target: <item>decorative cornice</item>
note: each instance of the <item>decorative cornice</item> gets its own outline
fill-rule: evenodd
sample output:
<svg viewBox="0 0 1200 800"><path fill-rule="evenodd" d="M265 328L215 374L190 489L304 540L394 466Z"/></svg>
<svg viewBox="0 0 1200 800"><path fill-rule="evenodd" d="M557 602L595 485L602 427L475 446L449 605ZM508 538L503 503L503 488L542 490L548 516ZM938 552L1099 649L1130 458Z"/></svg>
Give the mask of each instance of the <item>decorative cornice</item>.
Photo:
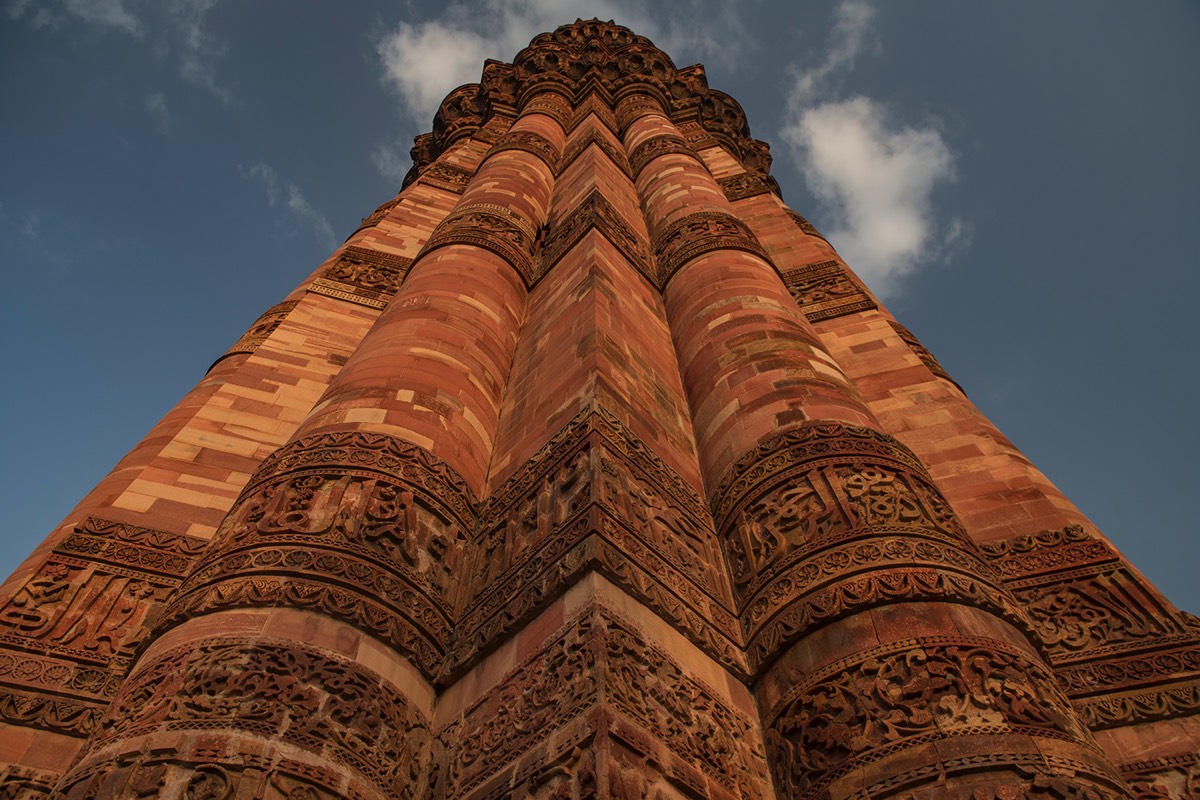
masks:
<svg viewBox="0 0 1200 800"><path fill-rule="evenodd" d="M732 202L768 193L780 196L781 191L776 180L769 176L761 176L747 171L718 180L718 183L728 200Z"/></svg>
<svg viewBox="0 0 1200 800"><path fill-rule="evenodd" d="M701 163L698 157L686 139L676 134L667 133L652 137L642 142L630 153L629 161L634 179L655 159L666 154L684 154Z"/></svg>
<svg viewBox="0 0 1200 800"><path fill-rule="evenodd" d="M514 132L510 130L485 154L485 161L498 153L506 151L517 150L529 153L542 160L553 174L557 174L561 154L558 147L547 138L535 132L523 130Z"/></svg>

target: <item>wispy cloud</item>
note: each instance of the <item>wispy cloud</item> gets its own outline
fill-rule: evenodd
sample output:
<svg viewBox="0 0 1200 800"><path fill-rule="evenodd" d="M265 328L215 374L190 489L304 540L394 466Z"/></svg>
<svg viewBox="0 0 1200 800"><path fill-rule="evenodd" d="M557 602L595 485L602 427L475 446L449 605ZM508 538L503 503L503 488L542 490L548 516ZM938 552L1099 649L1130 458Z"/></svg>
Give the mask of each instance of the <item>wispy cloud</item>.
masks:
<svg viewBox="0 0 1200 800"><path fill-rule="evenodd" d="M220 0L10 0L3 9L11 20L24 20L33 29L66 29L68 21L98 30L124 34L151 45L160 56L174 55L178 60L180 76L191 83L206 88L223 102L231 100L231 92L216 79L216 63L226 50L226 46L208 27L207 16Z"/></svg>
<svg viewBox="0 0 1200 800"><path fill-rule="evenodd" d="M905 276L966 241L968 228L962 220L939 221L931 199L937 186L955 179L955 157L934 120L917 125L900 125L884 105L860 94L845 96L838 85L862 54L879 48L874 27L876 10L863 0L844 0L839 4L829 48L820 63L806 70L798 70L789 95L789 121L782 134L814 195L821 201L834 224L826 231L848 263L881 295L896 294Z"/></svg>
<svg viewBox="0 0 1200 800"><path fill-rule="evenodd" d="M147 94L144 101L145 107L159 132L165 133L171 128L172 116L167 105L165 94L159 90Z"/></svg>
<svg viewBox="0 0 1200 800"><path fill-rule="evenodd" d="M738 67L740 55L751 47L752 39L736 5L710 0L692 0L672 4L667 12L645 0L488 0L482 3L452 2L435 18L420 22L402 21L376 44L385 83L400 96L404 109L415 124L426 127L446 94L461 84L479 81L484 58L509 60L537 34L580 18L613 19L650 38L675 57L719 63L731 70ZM396 161L408 162L397 144L379 146L372 157L378 169L390 178L398 171Z"/></svg>
<svg viewBox="0 0 1200 800"><path fill-rule="evenodd" d="M322 246L332 250L336 245L336 239L331 226L325 216L310 204L296 185L281 178L277 171L263 161L259 161L249 168L238 167L241 174L247 179L258 183L264 188L269 206L285 210L293 224L298 224L310 230Z"/></svg>
<svg viewBox="0 0 1200 800"><path fill-rule="evenodd" d="M168 8L169 17L177 35L181 74L187 80L207 89L225 103L231 99L230 91L217 83L215 63L226 51L226 45L210 31L206 23L206 16L219 0L174 0Z"/></svg>

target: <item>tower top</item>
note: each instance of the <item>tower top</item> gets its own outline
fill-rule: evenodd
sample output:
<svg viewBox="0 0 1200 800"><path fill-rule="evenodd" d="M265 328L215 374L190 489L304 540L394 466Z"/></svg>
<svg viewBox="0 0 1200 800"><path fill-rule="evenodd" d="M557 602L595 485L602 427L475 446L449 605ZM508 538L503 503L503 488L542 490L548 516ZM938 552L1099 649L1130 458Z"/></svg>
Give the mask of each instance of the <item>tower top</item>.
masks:
<svg viewBox="0 0 1200 800"><path fill-rule="evenodd" d="M434 117L432 132L416 137L411 153L414 165L404 181L405 188L452 144L479 131L497 116L512 119L524 111L534 97L548 92L563 95L571 107L584 111L590 94L610 108L631 94L653 97L677 124L694 123L693 140L712 138L750 171L775 186L770 176L771 157L768 144L752 137L742 106L728 94L709 88L703 65L680 68L647 38L611 21L578 19L551 32L539 34L509 62L486 60L480 82L461 85L446 96ZM566 129L572 128L577 119L566 118L558 120ZM610 123L618 135L624 126L615 118Z"/></svg>

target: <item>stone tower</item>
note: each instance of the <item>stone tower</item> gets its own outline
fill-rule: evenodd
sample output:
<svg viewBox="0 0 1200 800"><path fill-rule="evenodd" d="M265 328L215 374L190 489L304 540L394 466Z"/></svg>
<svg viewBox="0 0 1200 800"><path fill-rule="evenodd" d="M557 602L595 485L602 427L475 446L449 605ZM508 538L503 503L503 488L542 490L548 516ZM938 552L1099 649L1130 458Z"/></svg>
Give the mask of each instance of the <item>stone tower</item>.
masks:
<svg viewBox="0 0 1200 800"><path fill-rule="evenodd" d="M415 164L401 192L374 212L325 263L261 317L41 545L0 592L0 797L251 799L379 798L915 798L967 800L1200 797L1200 621L1171 606L975 408L930 353L873 297L815 228L780 200L766 145L751 138L739 105L626 28L582 20L538 37L510 63L487 62L480 82L453 91L413 150Z"/></svg>

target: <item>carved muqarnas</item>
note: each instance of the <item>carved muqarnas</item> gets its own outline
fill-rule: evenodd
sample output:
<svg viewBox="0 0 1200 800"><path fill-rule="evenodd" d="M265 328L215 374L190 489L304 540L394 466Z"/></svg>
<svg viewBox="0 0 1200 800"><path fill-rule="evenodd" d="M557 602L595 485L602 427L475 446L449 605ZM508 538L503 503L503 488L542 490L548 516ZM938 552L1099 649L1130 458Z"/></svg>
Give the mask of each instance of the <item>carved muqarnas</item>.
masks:
<svg viewBox="0 0 1200 800"><path fill-rule="evenodd" d="M335 259L308 288L312 292L375 308L382 309L399 288L412 263L411 259L356 246L348 246L338 253Z"/></svg>
<svg viewBox="0 0 1200 800"><path fill-rule="evenodd" d="M496 774L520 764L524 754L570 752L573 743L590 740L589 749L599 750L608 736L620 737L627 752L644 747L642 762L653 752L663 774L682 776L683 786L694 796L757 798L766 795L765 759L757 724L713 690L689 674L664 651L650 643L636 626L600 605L569 622L535 654L474 705L453 733L458 745L451 754L448 771L450 796L465 796L485 781L496 783ZM703 776L700 787L693 784L696 772ZM619 783L608 796L622 796Z"/></svg>
<svg viewBox="0 0 1200 800"><path fill-rule="evenodd" d="M176 619L221 608L283 604L319 610L374 634L409 656L427 676L435 675L450 635L457 584L463 572L463 549L474 523L474 495L452 468L421 448L385 435L354 432L317 435L292 442L265 460L218 531L212 550L183 584L167 615Z"/></svg>
<svg viewBox="0 0 1200 800"><path fill-rule="evenodd" d="M423 798L436 776L435 764L440 758L440 745L430 732L428 720L398 691L376 674L334 653L283 640L226 638L202 641L156 655L132 673L109 712L106 723L93 739L93 749L100 754L141 749L138 740L126 745L124 741L151 733L180 732L179 742L190 732L203 732L208 748L245 733L269 742L282 742L311 754L315 760L353 770L376 790L370 794L391 798ZM214 764L208 777L202 764L189 779L226 784L232 777L226 767ZM76 772L64 780L65 786L87 786L91 763L86 754ZM343 779L338 770L327 788L338 796Z"/></svg>
<svg viewBox="0 0 1200 800"><path fill-rule="evenodd" d="M95 726L101 712L115 694L137 647L147 635L147 626L206 543L192 537L90 517L54 548L51 554L0 608L0 641L12 649L0 656L0 718L75 736L87 735Z"/></svg>
<svg viewBox="0 0 1200 800"><path fill-rule="evenodd" d="M876 305L865 292L849 275L837 260L828 260L785 272L782 277L787 288L811 323L865 310L875 309Z"/></svg>

